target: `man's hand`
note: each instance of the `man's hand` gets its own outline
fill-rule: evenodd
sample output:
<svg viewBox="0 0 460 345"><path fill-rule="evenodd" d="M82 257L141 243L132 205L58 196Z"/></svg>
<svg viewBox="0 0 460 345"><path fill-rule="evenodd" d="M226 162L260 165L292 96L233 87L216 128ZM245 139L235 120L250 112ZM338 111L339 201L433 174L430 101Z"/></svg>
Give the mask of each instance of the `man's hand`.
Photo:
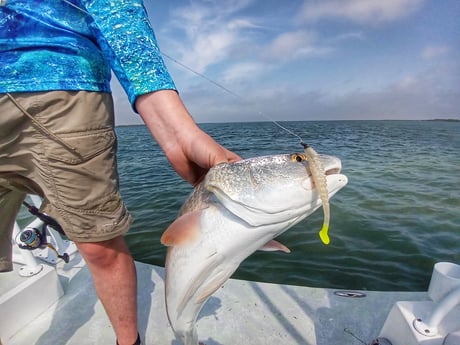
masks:
<svg viewBox="0 0 460 345"><path fill-rule="evenodd" d="M185 107L176 91L170 90L163 90L143 95L138 97L135 103L136 109L143 119L153 136L165 153L167 158L176 172L193 186L200 182L211 167L222 162L233 162L241 159L239 156L223 147L197 126Z"/></svg>

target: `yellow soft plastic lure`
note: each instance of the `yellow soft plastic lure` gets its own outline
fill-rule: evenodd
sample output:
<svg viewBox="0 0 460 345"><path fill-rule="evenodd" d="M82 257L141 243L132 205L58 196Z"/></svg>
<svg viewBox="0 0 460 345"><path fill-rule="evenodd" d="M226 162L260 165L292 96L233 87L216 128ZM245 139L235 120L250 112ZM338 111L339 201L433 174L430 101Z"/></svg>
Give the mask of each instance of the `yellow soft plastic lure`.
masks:
<svg viewBox="0 0 460 345"><path fill-rule="evenodd" d="M311 174L322 203L324 216L323 226L319 232L319 236L322 242L326 245L330 243L330 239L328 234L330 217L329 195L328 194L327 183L325 171L318 154L311 146L301 143L304 147L304 151L308 161Z"/></svg>

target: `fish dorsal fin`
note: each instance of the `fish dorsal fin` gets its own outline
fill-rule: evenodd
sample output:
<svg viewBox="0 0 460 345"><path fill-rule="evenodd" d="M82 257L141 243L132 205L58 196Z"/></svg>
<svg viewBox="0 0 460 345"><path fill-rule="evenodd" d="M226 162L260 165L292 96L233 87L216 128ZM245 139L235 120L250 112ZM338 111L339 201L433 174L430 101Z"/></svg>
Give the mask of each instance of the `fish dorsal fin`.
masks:
<svg viewBox="0 0 460 345"><path fill-rule="evenodd" d="M189 213L185 214L176 219L166 230L163 234L161 238L161 243L166 246L176 246L184 244L192 241L198 237L200 230L200 216L202 211L196 211Z"/></svg>
<svg viewBox="0 0 460 345"><path fill-rule="evenodd" d="M275 240L271 240L268 242L262 247L258 250L265 251L281 251L286 253L290 253L290 249L284 245L279 242Z"/></svg>

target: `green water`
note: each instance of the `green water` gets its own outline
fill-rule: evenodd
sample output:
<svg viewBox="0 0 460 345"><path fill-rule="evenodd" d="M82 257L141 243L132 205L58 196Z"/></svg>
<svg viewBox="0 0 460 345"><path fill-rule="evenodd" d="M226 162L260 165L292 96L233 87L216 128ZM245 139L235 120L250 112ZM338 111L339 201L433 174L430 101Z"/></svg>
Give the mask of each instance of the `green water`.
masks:
<svg viewBox="0 0 460 345"><path fill-rule="evenodd" d="M331 244L327 247L320 242L317 233L322 223L322 214L320 210L281 236L279 240L291 249L291 254L268 252L256 252L243 263L235 274L235 278L290 284L340 288L378 290L426 290L434 263L438 261L460 262L460 122L425 121L331 121L327 122L295 122L282 124L297 133L320 153L338 156L342 160L343 172L349 179L349 184L331 200ZM117 127L119 142L119 165L122 195L136 220L127 238L134 256L137 260L158 265L164 265L165 249L159 242L160 235L174 219L191 187L176 176L144 126ZM301 151L297 140L271 123L229 123L225 124L203 124L203 128L222 144L244 157Z"/></svg>

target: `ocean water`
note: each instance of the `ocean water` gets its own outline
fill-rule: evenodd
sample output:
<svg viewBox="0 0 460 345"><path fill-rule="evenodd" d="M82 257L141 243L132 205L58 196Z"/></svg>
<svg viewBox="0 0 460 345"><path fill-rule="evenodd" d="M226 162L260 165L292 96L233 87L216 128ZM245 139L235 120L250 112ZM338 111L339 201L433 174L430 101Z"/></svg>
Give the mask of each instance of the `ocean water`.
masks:
<svg viewBox="0 0 460 345"><path fill-rule="evenodd" d="M324 121L320 122L283 122L282 124L299 135L318 152L337 156L342 160L343 172L349 179L349 184L331 199L330 246L323 245L317 234L322 225L323 217L321 209L279 237L279 241L292 249L290 254L274 252L256 252L246 260L234 274L233 278L279 283L321 287L374 290L427 290L434 262L447 261L460 264L460 122L430 121ZM127 239L135 260L163 266L166 249L159 242L161 234L174 219L181 205L193 188L175 174L145 127L141 126L117 127L119 143L119 168L122 194L135 220ZM199 125L219 142L245 158L269 154L302 152L298 140L270 122L206 124Z"/></svg>

